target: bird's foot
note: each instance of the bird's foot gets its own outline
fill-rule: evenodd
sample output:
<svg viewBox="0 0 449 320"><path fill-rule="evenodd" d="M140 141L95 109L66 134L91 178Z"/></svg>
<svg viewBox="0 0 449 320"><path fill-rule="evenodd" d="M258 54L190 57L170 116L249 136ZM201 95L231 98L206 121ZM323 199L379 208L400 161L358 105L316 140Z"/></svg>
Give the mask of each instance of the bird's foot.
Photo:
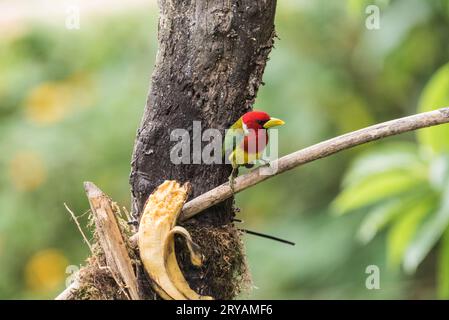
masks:
<svg viewBox="0 0 449 320"><path fill-rule="evenodd" d="M233 195L235 192L234 186L235 178L238 174L238 170L237 168L233 168L231 173L228 179L229 179L229 184Z"/></svg>
<svg viewBox="0 0 449 320"><path fill-rule="evenodd" d="M258 160L260 161L258 162L260 162L262 167L266 166L270 166L270 160L269 160L262 158Z"/></svg>

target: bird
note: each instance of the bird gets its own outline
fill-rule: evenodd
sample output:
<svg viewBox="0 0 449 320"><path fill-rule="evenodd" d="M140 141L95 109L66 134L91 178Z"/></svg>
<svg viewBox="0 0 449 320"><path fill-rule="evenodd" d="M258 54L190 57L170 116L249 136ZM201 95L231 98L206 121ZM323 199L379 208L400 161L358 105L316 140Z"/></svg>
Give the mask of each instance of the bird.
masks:
<svg viewBox="0 0 449 320"><path fill-rule="evenodd" d="M269 141L267 130L271 128L284 125L284 121L280 119L272 117L266 112L257 110L253 110L245 113L227 130L223 145L223 156L228 159L232 167L232 171L229 180L232 191L234 191L234 179L238 174L238 168L242 166L249 168L253 166L255 161L259 160L268 164L269 162L261 157Z"/></svg>

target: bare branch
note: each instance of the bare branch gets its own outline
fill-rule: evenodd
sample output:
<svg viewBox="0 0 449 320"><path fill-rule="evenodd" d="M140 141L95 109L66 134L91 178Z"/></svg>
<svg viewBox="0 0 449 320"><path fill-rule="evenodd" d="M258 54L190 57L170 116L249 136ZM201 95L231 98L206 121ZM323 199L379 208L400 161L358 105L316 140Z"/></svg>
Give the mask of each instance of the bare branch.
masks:
<svg viewBox="0 0 449 320"><path fill-rule="evenodd" d="M422 113L385 122L355 131L330 139L295 152L273 161L272 166L278 168L275 174L269 175L265 175L261 174L261 168L256 169L235 179L234 191L237 193L255 185L265 180L299 166L334 154L347 149L366 143L391 136L427 127L443 124L449 122L449 106L438 110ZM184 205L180 220L186 220L192 217L206 209L223 201L233 195L229 183L225 183L195 198Z"/></svg>
<svg viewBox="0 0 449 320"><path fill-rule="evenodd" d="M71 300L75 299L76 295L75 294L78 289L79 289L80 285L80 283L78 279L75 280L75 281L55 298L55 300Z"/></svg>

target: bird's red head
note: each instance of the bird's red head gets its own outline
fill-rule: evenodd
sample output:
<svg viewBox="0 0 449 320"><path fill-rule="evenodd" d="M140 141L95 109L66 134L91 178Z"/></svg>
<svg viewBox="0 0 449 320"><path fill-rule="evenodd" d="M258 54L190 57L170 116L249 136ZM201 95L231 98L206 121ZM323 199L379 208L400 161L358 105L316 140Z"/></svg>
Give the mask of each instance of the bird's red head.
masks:
<svg viewBox="0 0 449 320"><path fill-rule="evenodd" d="M242 120L248 129L258 130L259 129L267 129L271 127L283 125L285 123L282 120L270 117L266 112L260 111L258 111L254 110L256 111L251 111L246 113L242 116Z"/></svg>

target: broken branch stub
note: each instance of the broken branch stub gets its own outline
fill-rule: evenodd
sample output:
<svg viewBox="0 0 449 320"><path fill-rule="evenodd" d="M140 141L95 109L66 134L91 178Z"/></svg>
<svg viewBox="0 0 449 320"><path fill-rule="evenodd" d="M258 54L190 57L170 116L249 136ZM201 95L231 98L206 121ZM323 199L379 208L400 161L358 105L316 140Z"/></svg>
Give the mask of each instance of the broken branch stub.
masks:
<svg viewBox="0 0 449 320"><path fill-rule="evenodd" d="M105 194L94 184L90 182L85 182L84 186L91 208L94 219L98 240L105 256L107 266L117 283L128 295L132 299L137 301L140 297L137 287L137 282L133 267L126 246L116 219L114 208L112 202L109 197Z"/></svg>

